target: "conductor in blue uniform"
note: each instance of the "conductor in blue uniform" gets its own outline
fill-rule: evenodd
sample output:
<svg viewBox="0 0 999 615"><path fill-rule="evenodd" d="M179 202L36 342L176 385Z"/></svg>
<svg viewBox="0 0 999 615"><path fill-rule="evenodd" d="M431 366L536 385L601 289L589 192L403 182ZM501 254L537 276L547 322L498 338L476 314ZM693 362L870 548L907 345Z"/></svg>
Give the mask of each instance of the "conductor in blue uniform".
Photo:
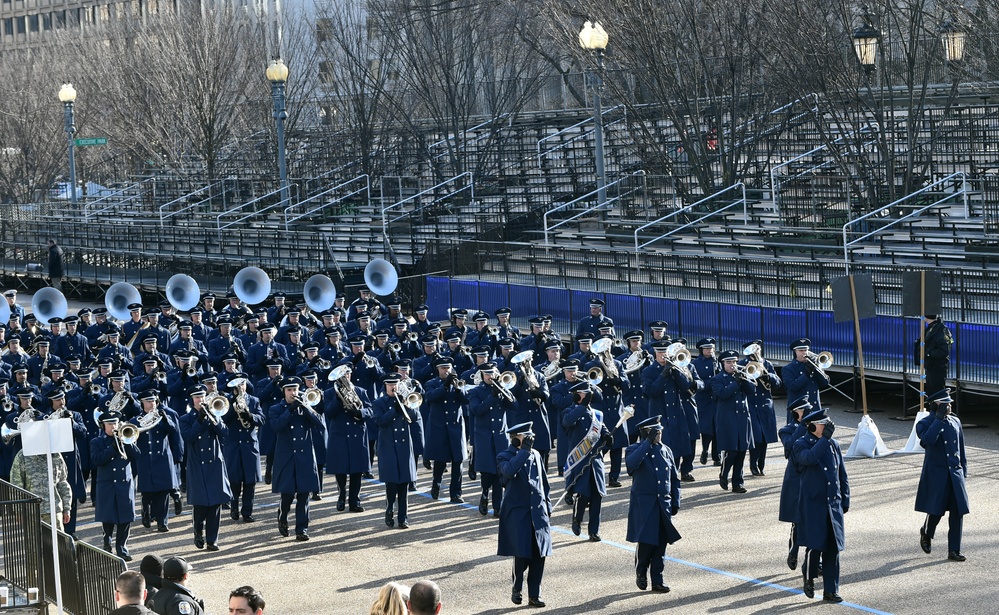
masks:
<svg viewBox="0 0 999 615"><path fill-rule="evenodd" d="M636 554L636 585L641 590L648 589L648 574L651 568L652 591L663 593L671 591L664 581L665 555L667 546L682 538L672 523L672 517L679 513L680 505L680 478L670 448L662 443L663 429L658 415L638 423L640 441L626 448L625 461L628 474L633 478L628 513L627 541L638 543Z"/></svg>
<svg viewBox="0 0 999 615"><path fill-rule="evenodd" d="M839 443L832 438L835 426L822 409L818 408L803 418L808 432L795 442L792 449L792 459L801 474L799 502L798 536L801 544L806 547L803 569L805 595L810 599L814 597L814 580L818 575L821 555L824 601L836 603L844 601L839 594L840 559L839 554L845 546L844 516L850 506L849 484Z"/></svg>
<svg viewBox="0 0 999 615"><path fill-rule="evenodd" d="M505 489L505 495L502 501L499 520L498 556L514 556L513 585L511 599L514 604L521 604L525 571L527 578L529 606L542 607L547 605L541 598L541 585L546 557L552 554L552 543L550 521L552 506L550 499L550 488L541 455L533 449L534 438L532 423L526 422L509 428L510 446L497 455L496 460L501 482Z"/></svg>
<svg viewBox="0 0 999 615"><path fill-rule="evenodd" d="M379 479L385 484L387 501L386 505L385 522L388 527L395 527L393 515L395 504L398 499L398 528L403 529L409 528L408 511L408 488L410 483L416 480L416 466L413 451L413 438L410 426L412 419L410 413L419 411L406 408L398 397L396 389L402 377L396 372L384 375L383 380L385 395L377 399L373 404L374 419L379 429L377 444Z"/></svg>
<svg viewBox="0 0 999 615"><path fill-rule="evenodd" d="M916 423L916 432L925 451L922 470L916 496L915 510L928 514L920 532L920 546L925 553L931 553L931 542L934 537L936 528L944 513L948 513L948 560L962 562L967 559L961 552L963 516L970 512L968 495L966 489L967 463L962 425L959 419L951 411L952 400L948 389L943 389L929 397L929 402L935 406L935 412Z"/></svg>
<svg viewBox="0 0 999 615"><path fill-rule="evenodd" d="M187 489L188 502L193 508L194 534L194 544L199 549L207 547L208 551L218 551L218 537L220 522L221 505L231 500L231 493L222 450L222 443L229 433L225 423L213 415L205 402L206 390L205 385L196 385L189 390L192 411L180 417L180 429L186 447Z"/></svg>
<svg viewBox="0 0 999 615"><path fill-rule="evenodd" d="M272 493L278 493L281 497L278 519L279 533L286 538L289 534L288 519L293 499L296 503L295 520L296 541L309 541L309 504L311 493L319 491L319 476L313 441L313 426L324 426L322 416L312 408L305 405L298 394L303 381L297 377L290 377L282 380L283 399L269 408L267 418L276 436L274 454L275 459L272 478Z"/></svg>
<svg viewBox="0 0 999 615"><path fill-rule="evenodd" d="M105 412L101 419L103 433L91 440L90 445L91 462L96 471L95 517L97 522L102 524L104 550L111 553L113 533L116 554L126 561L132 561L127 546L131 523L134 519L135 492L134 467L139 452L134 444L124 444L117 434L118 425L124 420L118 412Z"/></svg>

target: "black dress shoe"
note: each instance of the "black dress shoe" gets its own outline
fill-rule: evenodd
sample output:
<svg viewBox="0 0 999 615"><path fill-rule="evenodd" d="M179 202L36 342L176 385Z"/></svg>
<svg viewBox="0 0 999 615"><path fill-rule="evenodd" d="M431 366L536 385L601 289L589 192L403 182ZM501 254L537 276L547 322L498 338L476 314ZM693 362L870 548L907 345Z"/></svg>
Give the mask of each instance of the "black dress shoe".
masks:
<svg viewBox="0 0 999 615"><path fill-rule="evenodd" d="M313 501L321 501L324 499L323 498L322 494L317 492L312 494L311 499Z"/></svg>
<svg viewBox="0 0 999 615"><path fill-rule="evenodd" d="M960 562L964 562L967 558L962 553L958 552L949 552L948 556L948 560Z"/></svg>
<svg viewBox="0 0 999 615"><path fill-rule="evenodd" d="M430 495L433 500L438 500L440 495L440 487L436 485L432 485Z"/></svg>
<svg viewBox="0 0 999 615"><path fill-rule="evenodd" d="M374 477L372 473L370 472L366 472L362 473L362 478L367 479L373 479Z"/></svg>
<svg viewBox="0 0 999 615"><path fill-rule="evenodd" d="M688 474L683 474L681 477L681 481L684 482L693 482L696 480L691 474L687 473Z"/></svg>
<svg viewBox="0 0 999 615"><path fill-rule="evenodd" d="M408 487L408 491L411 492L416 492L417 488L415 482L410 482Z"/></svg>
<svg viewBox="0 0 999 615"><path fill-rule="evenodd" d="M758 476L762 477L766 475L763 469L759 469L761 470L758 470Z"/></svg>
<svg viewBox="0 0 999 615"><path fill-rule="evenodd" d="M232 507L231 510L230 515L231 519L235 521L239 519L240 517L239 508L237 507Z"/></svg>
<svg viewBox="0 0 999 615"><path fill-rule="evenodd" d="M204 535L196 534L194 538L194 544L197 549L203 549L205 546L205 540L203 536Z"/></svg>
<svg viewBox="0 0 999 615"><path fill-rule="evenodd" d="M571 526L572 533L576 536L580 536L581 532L581 522L577 521L573 519Z"/></svg>
<svg viewBox="0 0 999 615"><path fill-rule="evenodd" d="M565 495L564 502L569 506L573 506L574 502L574 494L569 494Z"/></svg>
<svg viewBox="0 0 999 615"><path fill-rule="evenodd" d="M247 515L243 516L243 521L246 523L251 523L256 522L256 519L251 515Z"/></svg>
<svg viewBox="0 0 999 615"><path fill-rule="evenodd" d="M616 488L617 487L621 487L622 483L618 480L614 479L612 479L608 481L608 486Z"/></svg>
<svg viewBox="0 0 999 615"><path fill-rule="evenodd" d="M706 465L707 463L707 452L703 450L700 456L700 464L702 465Z"/></svg>
<svg viewBox="0 0 999 615"><path fill-rule="evenodd" d="M495 518L499 518L500 516L500 512L499 510L494 508L492 515Z"/></svg>
<svg viewBox="0 0 999 615"><path fill-rule="evenodd" d="M662 593L666 593L670 592L670 588L666 585L662 584L656 584L654 583L651 588L652 592Z"/></svg>
<svg viewBox="0 0 999 615"><path fill-rule="evenodd" d="M385 515L385 521L386 525L390 528L394 527L395 523L393 515L392 509L387 509Z"/></svg>
<svg viewBox="0 0 999 615"><path fill-rule="evenodd" d="M408 520L401 520L398 525L399 529L409 529L410 527Z"/></svg>
<svg viewBox="0 0 999 615"><path fill-rule="evenodd" d="M118 553L118 557L127 562L133 561L133 557L127 553Z"/></svg>
<svg viewBox="0 0 999 615"><path fill-rule="evenodd" d="M721 461L720 460L717 460L713 461L713 466L717 467L721 467L722 465Z"/></svg>
<svg viewBox="0 0 999 615"><path fill-rule="evenodd" d="M216 552L220 550L218 544L214 543L211 543L207 544L206 550L209 551Z"/></svg>
<svg viewBox="0 0 999 615"><path fill-rule="evenodd" d="M590 534L589 537L589 541L592 542L600 542L603 540L602 539L599 534Z"/></svg>
<svg viewBox="0 0 999 615"><path fill-rule="evenodd" d="M468 476L470 480L476 480L477 478L477 474L475 470L473 468L469 467L468 472Z"/></svg>
<svg viewBox="0 0 999 615"><path fill-rule="evenodd" d="M148 510L144 510L142 514L142 523L143 527L147 528L151 528L151 518Z"/></svg>
<svg viewBox="0 0 999 615"><path fill-rule="evenodd" d="M336 507L337 512L338 511L344 511L346 507L346 503L344 499L338 499Z"/></svg>
<svg viewBox="0 0 999 615"><path fill-rule="evenodd" d="M798 553L798 549L791 549L788 553L786 562L790 570L795 570L797 567Z"/></svg>
<svg viewBox="0 0 999 615"><path fill-rule="evenodd" d="M925 533L924 528L920 527L920 539L919 543L921 548L923 552L928 554L931 553L931 538Z"/></svg>
<svg viewBox="0 0 999 615"><path fill-rule="evenodd" d="M464 503L463 497L459 496L453 496L449 499L451 503L459 504Z"/></svg>
<svg viewBox="0 0 999 615"><path fill-rule="evenodd" d="M158 524L157 529L157 531L161 533L165 533L170 531L170 528L165 524Z"/></svg>
<svg viewBox="0 0 999 615"><path fill-rule="evenodd" d="M172 497L174 505L174 515L180 515L183 509L182 502L180 497L178 493L173 493Z"/></svg>
<svg viewBox="0 0 999 615"><path fill-rule="evenodd" d="M515 604L520 605L523 601L521 592L514 590L511 595L511 601Z"/></svg>
<svg viewBox="0 0 999 615"><path fill-rule="evenodd" d="M759 470L753 469L751 471L752 476L760 476Z"/></svg>
<svg viewBox="0 0 999 615"><path fill-rule="evenodd" d="M639 589L643 591L648 589L648 581L647 576L645 572L636 572L636 585Z"/></svg>
<svg viewBox="0 0 999 615"><path fill-rule="evenodd" d="M732 491L734 493L746 493L747 491L744 486L739 485L741 486L733 486Z"/></svg>
<svg viewBox="0 0 999 615"><path fill-rule="evenodd" d="M282 520L279 512L278 521L278 530L282 537L287 537L290 535L287 520Z"/></svg>
<svg viewBox="0 0 999 615"><path fill-rule="evenodd" d="M484 516L488 514L488 500L486 496L481 496L479 501L478 510L480 514Z"/></svg>
<svg viewBox="0 0 999 615"><path fill-rule="evenodd" d="M804 579L803 591L806 597L810 599L814 599L814 580L810 579Z"/></svg>
<svg viewBox="0 0 999 615"><path fill-rule="evenodd" d="M112 542L110 537L105 536L103 540L103 550L109 553L113 552L112 551Z"/></svg>
<svg viewBox="0 0 999 615"><path fill-rule="evenodd" d="M305 542L303 541L308 541L310 538L308 534L304 532L300 532L302 533L296 533L296 541Z"/></svg>
<svg viewBox="0 0 999 615"><path fill-rule="evenodd" d="M364 512L364 508L359 505L355 505L357 506L351 506L349 507L349 511L355 513L359 513Z"/></svg>
<svg viewBox="0 0 999 615"><path fill-rule="evenodd" d="M837 593L823 593L823 600L828 602L837 603L843 602L843 598Z"/></svg>
<svg viewBox="0 0 999 615"><path fill-rule="evenodd" d="M546 606L545 602L539 598L529 598L528 602L529 606L538 608L542 608Z"/></svg>
<svg viewBox="0 0 999 615"><path fill-rule="evenodd" d="M729 488L729 483L727 478L723 475L719 475L719 483L722 489L727 491Z"/></svg>

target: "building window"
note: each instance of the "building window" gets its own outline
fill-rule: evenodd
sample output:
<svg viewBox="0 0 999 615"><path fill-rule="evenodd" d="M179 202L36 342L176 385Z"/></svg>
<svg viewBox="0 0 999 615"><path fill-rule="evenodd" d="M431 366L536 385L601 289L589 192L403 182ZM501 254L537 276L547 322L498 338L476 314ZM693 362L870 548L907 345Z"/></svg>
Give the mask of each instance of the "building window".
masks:
<svg viewBox="0 0 999 615"><path fill-rule="evenodd" d="M321 44L331 40L332 30L333 27L332 20L328 18L318 18L316 24L316 31L315 36L317 44Z"/></svg>
<svg viewBox="0 0 999 615"><path fill-rule="evenodd" d="M29 31L33 33L39 32L40 28L40 24L39 15L36 14L28 16L28 23Z"/></svg>
<svg viewBox="0 0 999 615"><path fill-rule="evenodd" d="M7 18L3 20L3 34L11 37L14 33L14 29L13 18Z"/></svg>
<svg viewBox="0 0 999 615"><path fill-rule="evenodd" d="M15 17L15 22L16 34L26 34L26 20L25 16Z"/></svg>
<svg viewBox="0 0 999 615"><path fill-rule="evenodd" d="M320 83L327 85L332 84L335 80L335 69L334 62L326 60L327 61L320 61L318 67L318 75Z"/></svg>
<svg viewBox="0 0 999 615"><path fill-rule="evenodd" d="M52 30L52 25L53 21L51 13L47 13L42 16L42 27L44 31L48 31Z"/></svg>

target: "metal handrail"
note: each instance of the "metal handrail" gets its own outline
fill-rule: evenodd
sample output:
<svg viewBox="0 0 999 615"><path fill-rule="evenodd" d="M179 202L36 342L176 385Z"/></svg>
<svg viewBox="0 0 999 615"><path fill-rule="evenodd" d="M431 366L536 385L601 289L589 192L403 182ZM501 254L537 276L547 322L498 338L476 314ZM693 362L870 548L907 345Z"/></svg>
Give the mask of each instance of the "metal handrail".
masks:
<svg viewBox="0 0 999 615"><path fill-rule="evenodd" d="M511 113L507 112L498 116L491 118L461 132L461 134L466 135L497 121L507 117L511 116ZM430 152L443 144L450 142L455 137L447 137L431 144L427 145L427 151ZM436 155L432 155L432 159L435 160L447 154L446 150ZM468 142L475 143L487 137L483 136Z"/></svg>
<svg viewBox="0 0 999 615"><path fill-rule="evenodd" d="M197 189L168 202L158 208L161 228L163 226L166 219L188 210L199 206L212 198L211 189L227 181L222 179ZM170 212L164 215L164 210L180 202L184 202L190 197L198 194L209 189L209 196L180 209L179 210ZM224 200L225 191L223 190L222 195Z"/></svg>
<svg viewBox="0 0 999 615"><path fill-rule="evenodd" d="M858 243L879 234L903 221L917 216L923 212L961 194L965 212L965 218L970 217L968 198L968 181L965 173L959 171L947 176L878 209L845 223L842 230L843 236L844 257L846 270L849 274L850 260L850 246ZM925 192L946 182L957 179L959 176L961 180L961 185L960 189L932 203L919 208L876 229L852 240L848 240L848 228L870 217L884 213L893 207L921 193Z"/></svg>
<svg viewBox="0 0 999 615"><path fill-rule="evenodd" d="M618 194L614 197L587 209L571 217L561 220L557 223L551 226L548 225L549 214L566 209L599 193L602 188L597 188L592 191L561 205L548 210L543 215L545 245L549 245L549 231L589 213L606 207L610 204L619 200L631 192ZM610 183L606 184L603 188L605 190L635 176L645 176L645 170L641 170L627 174Z"/></svg>
<svg viewBox="0 0 999 615"><path fill-rule="evenodd" d="M310 185L316 182L323 180L344 170L361 164L361 160L354 160L338 167L329 170L314 177L304 179L304 183L308 191Z"/></svg>
<svg viewBox="0 0 999 615"><path fill-rule="evenodd" d="M640 249L682 230L699 223L705 219L741 203L743 207L744 219L744 224L748 224L748 211L745 185L741 181L727 187L692 204L657 220L646 224L636 229L634 233L635 252L638 253ZM683 225L644 243L639 245L639 232L650 226L656 225L667 219L691 210L697 206L736 189L741 192L741 198L720 209L710 212L694 221Z"/></svg>
<svg viewBox="0 0 999 615"><path fill-rule="evenodd" d="M293 184L284 188L280 188L256 198L236 207L221 213L216 217L219 235L225 229L257 216L271 210L282 206L297 195L291 193L297 193L297 187ZM289 197L281 199L275 203L271 204L260 210L251 212L223 225L222 218L249 206L253 205L262 200L280 193L286 189L289 191Z"/></svg>
<svg viewBox="0 0 999 615"><path fill-rule="evenodd" d="M84 201L83 206L84 219L85 218L113 209L124 202L130 202L141 196L139 195L134 195L121 201L116 201L101 209L95 211L91 211L92 206L94 205L121 195L129 191L140 187L149 182L153 182L157 180L159 176L153 176L139 182L130 185L92 201Z"/></svg>
<svg viewBox="0 0 999 615"><path fill-rule="evenodd" d="M589 122L593 122L593 117L589 117L550 135L544 137L537 142L537 154L538 168L542 168L542 157L547 154L561 148L574 141L586 136L595 131L595 129L579 134L568 141L546 150L542 151L542 144L546 141L560 136L564 133L574 130L584 125ZM624 108L624 116L620 119L604 125L605 128L609 127L627 119L627 108L623 105L618 105L605 110L600 114L601 118L615 110Z"/></svg>
<svg viewBox="0 0 999 615"><path fill-rule="evenodd" d="M370 179L368 174L363 174L352 179L327 189L299 202L289 206L284 209L285 226L286 231L290 230L289 227L290 223L324 209L332 206L346 199L363 192L367 192L370 200ZM364 179L364 186L339 197L330 202L325 202L303 213L291 218L288 217L289 211L310 202L321 198L338 189Z"/></svg>
<svg viewBox="0 0 999 615"><path fill-rule="evenodd" d="M382 235L388 252L394 253L388 233L388 224L409 216L443 200L466 190L470 191L472 201L475 197L474 190L474 178L471 172L465 172L448 179L413 195L397 202L382 209ZM467 176L468 182L466 186L435 199L430 203L398 216L389 220L386 215L389 210L403 205L405 203L435 190L440 187L456 181L460 178Z"/></svg>
<svg viewBox="0 0 999 615"><path fill-rule="evenodd" d="M789 122L795 121L811 113L816 115L819 111L819 96L815 93L810 93L784 105L768 112L759 118L752 118L736 128L743 129L750 127L757 122L757 119L764 119L781 113L792 108L796 105L809 99L813 101L812 106L798 114L790 118ZM750 141L748 140L735 143L733 148L738 148ZM724 135L730 135L735 132L735 128L723 132ZM763 134L768 134L765 130Z"/></svg>

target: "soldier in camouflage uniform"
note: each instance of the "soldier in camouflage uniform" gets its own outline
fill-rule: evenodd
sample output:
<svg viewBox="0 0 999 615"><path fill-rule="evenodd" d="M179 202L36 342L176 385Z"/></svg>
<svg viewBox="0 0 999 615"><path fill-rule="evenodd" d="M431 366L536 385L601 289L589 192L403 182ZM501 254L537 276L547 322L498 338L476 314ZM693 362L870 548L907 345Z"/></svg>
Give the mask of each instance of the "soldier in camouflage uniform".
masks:
<svg viewBox="0 0 999 615"><path fill-rule="evenodd" d="M18 451L13 461L11 473L11 483L36 495L41 498L41 510L42 520L48 522L50 518L50 513L48 493L48 472L46 459L44 455L25 456L23 451ZM70 504L72 497L72 490L68 480L67 465L60 454L52 454L53 475L55 486L56 523L59 530L63 530L63 524L68 523L70 518Z"/></svg>

